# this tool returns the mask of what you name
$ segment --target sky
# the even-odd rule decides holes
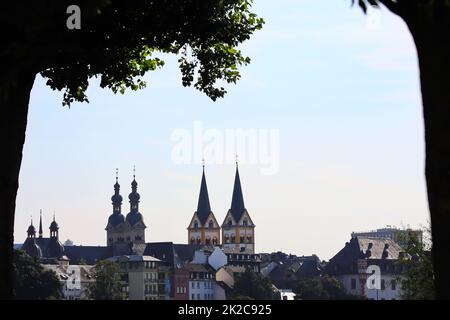
[[[296,0],[266,1],[256,0],[253,10],[266,20],[266,26],[241,47],[244,54],[252,57],[252,64],[241,69],[242,79],[234,86],[229,86],[225,98],[215,102],[193,88],[183,88],[175,56],[161,56],[166,62],[164,68],[147,75],[148,87],[142,91],[116,95],[98,87],[98,80],[93,79],[87,93],[91,103],[74,103],[70,109],[61,105],[62,93],[52,91],[41,77],[37,77],[32,91],[26,140],[16,207],[15,242],[22,243],[32,216],[36,226],[42,208],[45,237],[54,212],[60,227],[60,241],[71,239],[76,245],[106,245],[106,220],[112,212],[111,198],[117,167],[122,196],[126,200],[130,191],[134,164],[141,199],[140,210],[147,226],[146,241],[187,242],[187,226],[196,208],[200,186],[203,157],[212,210],[220,224],[230,208],[237,152],[245,205],[256,226],[256,252],[282,251],[299,255],[317,254],[321,259],[329,259],[342,248],[352,232],[376,229],[387,225],[423,227],[429,222],[424,175],[424,150],[420,87],[416,53],[412,39],[404,23],[385,9],[373,10],[366,16],[348,0]],[[122,212],[129,212],[128,201],[124,201]],[[244,145],[233,144],[236,139],[244,141]]]

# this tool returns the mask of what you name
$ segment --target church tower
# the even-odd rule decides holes
[[[109,216],[107,225],[105,229],[107,232],[107,245],[110,246],[114,243],[120,242],[124,242],[123,234],[125,227],[125,219],[121,212],[122,201],[123,199],[120,193],[120,186],[118,182],[118,171],[116,168],[116,182],[114,185],[114,193],[111,198],[113,209],[113,213]]]
[[[215,246],[220,244],[220,227],[211,209],[209,199],[205,175],[204,164],[198,202],[197,210],[195,211],[188,227],[188,244],[205,245],[213,245]]]
[[[125,238],[126,242],[130,242],[134,244],[145,243],[145,233],[146,225],[144,224],[143,217],[139,210],[140,195],[137,191],[137,183],[135,177],[135,169],[133,169],[133,180],[131,184],[132,188],[132,192],[129,194],[130,210],[126,217],[126,231]]]
[[[232,249],[238,252],[244,250],[253,254],[255,250],[255,243],[254,239],[255,233],[255,226],[246,208],[245,208],[237,161],[236,163],[236,171],[233,192],[231,206],[227,213],[222,226],[222,239],[223,247]]]

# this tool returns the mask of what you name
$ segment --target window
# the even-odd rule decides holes
[[[209,228],[214,228],[214,224],[212,220],[210,220],[209,223]]]
[[[245,242],[244,235],[240,235],[240,243],[244,243]]]
[[[191,299],[191,300],[195,300],[195,294],[192,294]]]
[[[198,229],[199,226],[198,221],[194,221],[194,228],[197,229]]]
[[[208,246],[209,244],[210,246],[211,240],[210,236],[207,236],[206,239],[206,243]]]
[[[356,280],[357,279],[353,278],[351,280],[351,289],[354,290],[356,289]]]
[[[193,237],[192,236],[190,241],[192,245],[193,244],[195,243],[195,238]]]
[[[232,220],[233,219],[229,218],[227,224],[229,225],[227,226],[232,226]]]
[[[391,288],[392,290],[396,290],[396,281],[395,280],[391,280]]]
[[[200,298],[200,294],[197,294],[197,300],[198,300],[202,299]]]
[[[193,281],[191,284],[192,289],[193,288],[195,288],[195,285]]]
[[[249,220],[245,219],[243,221],[243,226],[248,226],[248,221]]]
[[[200,282],[197,282],[197,288],[200,289]]]

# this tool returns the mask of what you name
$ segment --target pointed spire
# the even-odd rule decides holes
[[[122,201],[123,199],[121,195],[120,194],[120,185],[118,182],[118,168],[116,168],[116,182],[114,185],[114,194],[111,198],[112,203],[113,207],[113,214],[120,214],[121,210]]]
[[[40,209],[40,214],[39,229],[39,238],[42,238],[43,236],[42,220],[42,209]]]
[[[120,184],[118,182],[118,168],[116,168],[116,181],[114,185],[115,195],[119,195],[120,188]]]
[[[27,230],[28,237],[33,238],[34,238],[36,233],[35,229],[33,225],[33,220],[31,215],[31,220],[30,225]]]
[[[129,194],[130,206],[130,212],[138,212],[139,209],[138,206],[140,200],[140,196],[138,192],[137,191],[137,183],[135,177],[136,177],[135,172],[135,164],[133,167],[133,180],[131,184],[132,188],[132,192]]]
[[[236,222],[239,221],[245,209],[244,201],[242,191],[241,185],[238,168],[238,163],[236,159],[236,172],[234,185],[232,198],[231,209],[230,209],[232,213],[233,217]]]
[[[136,169],[135,171],[135,165],[133,165],[133,180],[131,184],[132,186],[132,192],[134,192],[134,194],[137,190],[137,183],[135,177],[136,177],[135,173]]]
[[[206,180],[204,166],[204,160],[203,162],[203,170],[201,184],[198,202],[197,211],[197,215],[199,218],[201,224],[203,225],[211,212],[209,197]]]

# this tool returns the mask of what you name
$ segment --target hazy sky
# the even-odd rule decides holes
[[[182,87],[175,57],[166,57],[166,67],[147,76],[149,87],[143,91],[117,95],[99,88],[95,79],[88,91],[90,104],[75,104],[69,109],[61,106],[62,94],[49,89],[42,78],[38,77],[33,88],[16,211],[15,242],[22,242],[32,214],[36,226],[41,207],[44,213],[45,237],[54,210],[59,224],[61,241],[71,238],[78,245],[105,245],[107,217],[113,212],[110,199],[113,192],[114,172],[118,166],[122,197],[127,200],[132,178],[132,166],[136,165],[138,190],[141,195],[141,211],[147,225],[146,240],[185,243],[187,239],[187,226],[196,208],[201,176],[201,161],[179,164],[172,155],[176,144],[172,139],[176,132],[194,133],[198,124],[214,136],[237,129],[254,130],[262,141],[264,132],[278,132],[279,145],[272,143],[277,170],[272,174],[264,174],[262,157],[253,163],[241,156],[240,173],[246,207],[256,225],[256,248],[258,252],[280,250],[301,255],[318,254],[321,259],[329,259],[350,239],[350,232],[378,228],[388,225],[420,227],[428,221],[424,175],[424,151],[419,79],[415,49],[408,31],[402,21],[385,10],[365,16],[345,0],[304,0],[256,1],[254,10],[266,20],[266,26],[241,48],[252,58],[252,64],[242,70],[243,77],[237,86],[230,86],[228,96],[215,103],[194,89]],[[207,181],[212,209],[221,224],[230,206],[234,175],[233,161],[219,164],[205,156]],[[192,155],[201,160],[203,151],[192,148]],[[122,212],[128,213],[129,205],[125,200]],[[226,155],[234,157],[232,149]]]

